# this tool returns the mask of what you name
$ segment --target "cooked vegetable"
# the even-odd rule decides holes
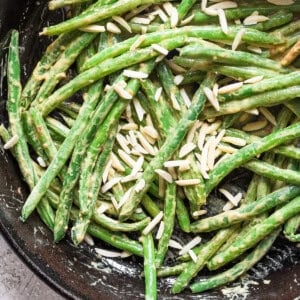
[[[177,276],[171,291],[179,294],[206,267],[210,270],[215,270],[235,260],[240,260],[226,270],[190,284],[191,292],[200,292],[232,282],[253,267],[269,250],[282,228],[286,238],[292,242],[299,242],[300,208],[299,145],[300,131],[298,99],[300,92],[299,50],[300,22],[296,19],[300,9],[299,3],[279,7],[261,0],[254,6],[248,1],[210,3],[191,0],[174,1],[106,0],[50,0],[49,9],[69,9],[69,20],[44,28],[42,35],[59,35],[48,47],[22,89],[19,53],[19,33],[12,29],[8,55],[7,80],[8,84],[7,103],[8,127],[0,125],[0,135],[4,143],[4,149],[10,149],[31,192],[22,207],[21,220],[25,222],[36,209],[42,220],[53,233],[55,242],[61,241],[69,230],[74,245],[82,244],[87,233],[115,248],[125,251],[124,256],[133,254],[144,258],[145,299],[157,299],[157,277]],[[246,168],[254,176],[249,175],[247,188],[231,185],[231,172],[239,168]],[[179,263],[168,266],[170,255],[177,256]],[[202,233],[214,231],[213,235]]]

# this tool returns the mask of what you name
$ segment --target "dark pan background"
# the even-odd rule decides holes
[[[51,286],[67,298],[80,299],[143,299],[144,284],[140,274],[142,267],[142,261],[133,257],[125,260],[97,258],[92,248],[84,244],[77,248],[67,239],[58,245],[54,244],[51,234],[35,214],[24,224],[19,221],[20,209],[28,193],[26,186],[22,181],[18,168],[10,154],[3,151],[0,146],[0,228],[5,237],[16,252],[27,264],[37,274]],[[25,78],[30,73],[45,45],[50,41],[46,38],[39,38],[38,33],[41,27],[64,17],[61,11],[49,14],[45,6],[46,1],[12,0],[0,0],[0,61],[0,121],[6,123],[5,104],[5,77],[3,81],[5,70],[5,56],[6,50],[5,36],[12,27],[21,30],[21,56]],[[247,284],[249,293],[245,295],[239,293],[232,295],[234,299],[294,299],[300,295],[300,250],[280,237],[270,252],[254,269],[249,272],[247,279],[233,284],[231,287]],[[169,295],[169,286],[172,280],[167,279],[158,282],[160,299],[227,299],[220,290],[199,295],[193,295],[188,291],[177,296]],[[101,242],[97,242],[96,247],[108,247]],[[263,278],[270,280],[270,284],[263,283]]]

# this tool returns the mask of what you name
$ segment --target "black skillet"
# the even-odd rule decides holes
[[[31,269],[53,288],[67,298],[78,299],[143,299],[143,281],[140,275],[142,268],[142,262],[134,258],[123,260],[97,258],[94,251],[88,245],[83,245],[77,248],[67,239],[58,245],[54,244],[50,233],[35,214],[24,224],[19,221],[20,209],[28,191],[21,178],[18,168],[10,154],[4,152],[0,146],[0,229],[11,246]],[[270,252],[249,274],[248,278],[228,286],[236,291],[226,296],[219,290],[199,295],[192,295],[188,290],[178,296],[169,295],[170,280],[161,280],[158,284],[160,299],[227,299],[227,297],[237,299],[294,299],[300,295],[300,250],[280,237]],[[21,30],[21,55],[24,75],[29,74],[48,40],[44,38],[39,38],[38,33],[41,27],[64,17],[62,12],[49,13],[45,7],[45,1],[15,0],[0,0],[0,39],[5,41],[5,36],[12,27]],[[6,123],[5,104],[5,86],[3,78],[5,67],[3,54],[8,43],[1,43],[0,50],[1,55],[0,62],[1,71],[0,82],[0,121]],[[97,242],[96,247],[108,247],[104,243]],[[236,286],[243,286],[244,293]]]

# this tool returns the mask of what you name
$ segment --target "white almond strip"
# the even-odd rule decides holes
[[[188,249],[188,253],[191,258],[195,264],[196,262],[197,264],[197,259],[198,261],[197,256],[194,251],[190,249],[189,251]]]
[[[234,137],[228,136],[224,136],[222,139],[223,142],[231,144],[237,146],[242,147],[246,145],[247,144],[246,140],[245,140],[241,138]]]
[[[121,182],[124,183],[125,183],[138,180],[141,177],[142,173],[140,172],[136,173],[138,174],[132,175],[131,174],[121,178]]]
[[[226,34],[228,34],[228,26],[226,17],[225,13],[223,9],[217,9],[217,11],[219,19],[220,24],[222,31]]]
[[[180,111],[181,109],[181,108],[177,99],[174,93],[171,92],[171,99],[172,105],[174,109]]]
[[[188,165],[191,163],[187,160],[172,160],[164,162],[163,166],[167,168],[172,167],[179,167]]]
[[[116,139],[121,148],[128,154],[130,154],[130,150],[128,146],[126,145],[128,145],[128,141],[127,140],[122,134],[118,133],[117,132]]]
[[[259,110],[269,122],[275,126],[276,125],[277,125],[276,119],[272,113],[266,108],[264,107],[260,107]]]
[[[120,28],[118,26],[111,22],[108,22],[106,25],[107,32],[108,31],[112,33],[119,34],[121,33],[121,32]]]
[[[165,56],[167,56],[169,52],[168,50],[161,46],[157,44],[152,44],[151,47],[152,49],[161,54]]]
[[[207,214],[207,210],[201,210],[193,212],[192,216],[193,214],[193,217],[199,217],[199,216]]]
[[[124,151],[120,149],[118,149],[118,153],[120,157],[129,167],[133,168],[135,164],[135,161]]]
[[[207,123],[203,123],[203,124],[200,129],[197,141],[197,145],[200,151],[202,151],[204,145],[205,139],[207,132],[206,134],[208,126],[208,124]]]
[[[183,88],[181,88],[180,91],[180,93],[187,108],[189,108],[191,105],[191,101],[185,89]]]
[[[130,175],[135,176],[136,176],[139,171],[141,171],[144,161],[144,157],[142,156],[140,156],[136,162],[130,174]]]
[[[145,39],[145,35],[140,35],[135,42],[134,42],[130,48],[130,51],[134,51],[135,49],[139,48],[139,46],[143,43]]]
[[[197,236],[188,243],[184,246],[183,247],[179,252],[179,255],[183,255],[187,253],[190,250],[199,244],[200,244],[201,240],[202,240],[201,237]]]
[[[180,186],[191,186],[200,184],[201,180],[196,178],[194,179],[188,179],[176,180],[175,183]]]
[[[243,22],[244,25],[254,25],[261,22],[264,22],[269,19],[268,17],[260,15],[251,15],[247,17],[246,17]]]
[[[116,92],[120,97],[124,99],[129,100],[133,98],[132,94],[131,94],[126,90],[119,84],[115,84],[113,87]]]
[[[145,181],[146,180],[142,179],[138,181],[134,188],[135,192],[137,192],[137,193],[143,190],[145,186]]]
[[[183,158],[184,157],[194,150],[196,147],[196,145],[194,143],[190,142],[191,143],[186,143],[186,144],[182,146],[179,152],[179,158]]]
[[[212,90],[210,88],[206,87],[205,86],[203,90],[208,100],[215,109],[215,110],[219,111],[220,109],[219,103],[217,99],[214,95]]]
[[[95,252],[97,253],[98,257],[103,257],[101,256],[113,258],[120,257],[122,256],[122,253],[120,252],[110,251],[105,249],[95,248]]]
[[[160,169],[155,169],[155,173],[156,173],[162,178],[167,181],[167,182],[172,183],[173,181],[171,174],[170,175],[167,171]]]
[[[180,73],[178,76],[177,74],[174,78],[174,84],[176,85],[180,85],[184,79],[184,75],[183,77]]]
[[[43,168],[46,168],[47,166],[47,165],[42,157],[38,156],[40,157],[37,157],[37,161],[39,165]]]
[[[125,170],[125,169],[118,158],[114,153],[111,153],[111,155],[112,167],[119,172],[124,172]]]
[[[156,90],[154,98],[156,102],[157,101],[158,102],[161,96],[163,90],[162,87],[160,87]]]
[[[156,152],[152,146],[142,134],[141,132],[137,132],[137,137],[139,140],[143,148],[150,154],[154,156],[156,155]]]
[[[128,23],[125,19],[119,16],[113,16],[112,19],[124,28],[129,32],[131,33],[132,32],[131,28]]]
[[[237,90],[243,86],[243,82],[236,82],[238,83],[233,83],[222,87],[218,89],[218,94],[224,94],[232,92]]]
[[[248,79],[244,81],[244,83],[249,84],[251,84],[256,83],[261,81],[264,77],[263,75],[259,76],[256,76]]]
[[[234,39],[232,45],[232,50],[235,51],[238,47],[242,41],[242,38],[246,30],[247,29],[243,28],[239,30]]]
[[[170,239],[169,242],[169,247],[180,250],[183,248],[181,244],[174,240]]]
[[[136,130],[138,129],[138,125],[135,123],[130,123],[123,125],[121,128],[121,130],[132,131],[132,130]]]
[[[101,205],[97,208],[96,212],[98,213],[96,214],[102,214],[106,212],[110,207],[111,206],[107,203],[101,203]]]
[[[94,240],[90,234],[86,233],[84,237],[84,241],[90,246],[94,246],[95,245]]]
[[[132,187],[128,189],[121,198],[119,203],[118,204],[118,210],[129,200],[132,189]]]
[[[161,239],[162,236],[164,231],[164,221],[161,221],[159,227],[155,238],[158,240]]]
[[[143,235],[147,235],[149,233],[154,229],[156,225],[158,225],[161,220],[162,220],[163,216],[164,215],[162,211],[160,211],[153,219],[144,229],[142,232]]]
[[[80,28],[80,31],[93,33],[104,32],[106,31],[105,27],[100,25],[90,25],[82,28]]]
[[[123,71],[123,75],[130,78],[139,79],[144,79],[148,78],[148,74],[143,72],[136,71],[128,69],[126,69]]]
[[[119,178],[113,178],[107,182],[102,186],[101,191],[103,193],[105,193],[109,190],[115,185],[120,182],[121,178],[117,177]]]
[[[186,25],[191,22],[194,18],[194,14],[191,14],[190,16],[182,20],[180,24],[180,25],[184,26],[182,25]]]
[[[193,142],[196,131],[196,130],[202,126],[202,122],[198,120],[196,120],[193,124],[193,125],[189,130],[187,134],[186,141],[188,143],[189,143]]]
[[[226,9],[235,8],[238,6],[236,2],[232,1],[220,1],[220,3],[217,3],[206,8],[214,10],[220,9],[224,9],[222,10]]]
[[[151,22],[151,20],[149,18],[135,17],[130,20],[130,21],[134,23],[145,25],[149,25]]]
[[[106,182],[108,178],[109,173],[111,169],[112,164],[112,160],[110,159],[105,167],[103,172],[102,179],[103,183],[107,183]]]
[[[12,136],[4,145],[3,148],[6,150],[11,148],[14,147],[17,143],[19,139],[18,135],[16,135]]]
[[[134,98],[133,100],[133,104],[137,114],[139,121],[142,121],[143,120],[144,116],[146,113],[142,106],[141,105],[138,99]]]
[[[152,126],[144,126],[146,127],[142,127],[141,130],[142,133],[147,135],[154,139],[157,139],[159,136],[157,130]]]

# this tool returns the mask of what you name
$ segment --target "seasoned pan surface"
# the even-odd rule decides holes
[[[98,259],[91,247],[85,245],[74,247],[68,239],[57,245],[53,242],[51,234],[44,226],[36,215],[31,216],[29,221],[23,224],[19,219],[20,211],[23,202],[28,194],[28,190],[22,181],[18,168],[10,155],[4,152],[0,147],[0,228],[10,244],[26,263],[32,269],[49,284],[66,297],[77,299],[143,299],[143,281],[140,275],[142,268],[142,262],[135,258],[125,260],[111,259]],[[226,298],[243,299],[294,299],[300,295],[300,249],[284,240],[279,238],[267,256],[251,271],[247,277],[223,290],[218,290],[200,295],[193,295],[187,291],[179,296],[173,296],[168,293],[170,281],[164,280],[159,282],[159,292],[161,299],[222,299]],[[53,22],[58,18],[64,18],[62,11],[49,15],[44,1],[1,0],[0,13],[0,38],[4,42],[6,33],[12,28],[20,29],[22,40],[21,57],[25,75],[30,73],[48,40],[44,38],[38,38],[38,31],[42,26]],[[5,85],[3,80],[5,67],[5,41],[1,46],[1,69],[0,96],[0,122],[6,122],[5,107]],[[107,247],[99,242],[96,246]]]

